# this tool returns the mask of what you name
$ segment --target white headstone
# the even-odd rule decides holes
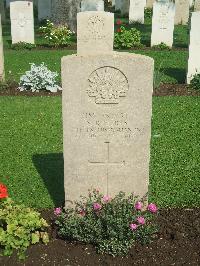
[[[81,10],[82,12],[89,11],[104,11],[104,1],[102,0],[82,0],[81,3]]]
[[[152,27],[151,42],[151,46],[158,45],[162,43],[164,43],[170,47],[172,47],[173,43],[174,20],[175,14],[175,4],[172,2],[161,1],[159,2],[155,2],[153,6],[153,12]]]
[[[2,32],[1,17],[1,13],[0,15],[0,80],[1,82],[4,78],[4,60],[3,47],[3,43]]]
[[[101,54],[110,52],[113,50],[114,28],[113,20],[114,20],[114,13],[102,12],[89,11],[87,12],[79,12],[77,16],[78,16],[77,21],[77,54],[96,54],[100,53]]]
[[[187,83],[189,84],[194,74],[199,73],[200,75],[200,12],[194,12],[192,13],[191,22],[190,41],[189,50],[188,71],[187,78]]]
[[[33,7],[33,2],[31,1],[14,1],[10,3],[10,9],[11,25],[11,29],[12,43],[25,42],[34,44],[34,28]]]
[[[141,197],[145,195],[148,191],[151,126],[152,92],[153,88],[153,59],[141,55],[126,53],[118,53],[111,51],[106,54],[92,54],[88,48],[88,54],[67,56],[62,59],[62,81],[63,93],[62,98],[64,137],[64,155],[65,201],[67,206],[80,198],[80,195],[87,196],[89,188],[98,188],[104,194],[108,194],[112,197],[121,191],[128,193],[133,192]],[[99,30],[99,19],[104,19],[103,12],[95,12],[93,16],[98,17],[97,24],[94,28]],[[95,39],[97,34],[96,30],[92,30]],[[110,25],[103,21],[106,28]],[[89,29],[92,22],[88,21]],[[99,48],[97,42],[96,52]],[[108,31],[112,32],[113,26]],[[78,20],[83,18],[78,16]],[[114,17],[111,23],[114,23]],[[78,21],[78,25],[82,23]]]
[[[200,0],[195,0],[194,9],[194,11],[200,11]]]
[[[189,18],[189,0],[175,0],[175,25],[180,25],[178,24],[187,25]]]
[[[129,24],[136,22],[143,24],[144,24],[144,9],[146,4],[146,0],[130,0],[129,15]]]
[[[52,4],[52,0],[38,0],[38,19],[41,20],[47,19],[51,19],[51,14]]]
[[[152,8],[153,7],[153,3],[157,0],[146,0],[146,7],[148,8]]]
[[[192,7],[194,4],[194,0],[190,0],[189,3],[190,3],[190,7]]]

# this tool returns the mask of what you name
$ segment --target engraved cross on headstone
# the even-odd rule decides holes
[[[125,166],[125,160],[117,162],[111,161],[110,156],[110,142],[105,142],[105,143],[107,146],[106,157],[105,161],[90,161],[89,159],[89,164],[96,165],[104,165],[106,166],[106,170],[107,186],[107,194],[109,193],[108,190],[109,174],[109,168],[110,166],[119,165]]]

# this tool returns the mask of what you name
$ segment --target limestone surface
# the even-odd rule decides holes
[[[114,29],[114,14],[107,12],[101,12],[89,11],[87,12],[79,12],[77,16],[78,17],[77,30],[77,52],[79,55],[92,54],[100,54],[107,53],[113,51]]]
[[[187,25],[189,18],[189,9],[190,5],[189,0],[175,0],[175,11],[176,9],[175,16],[175,25],[183,24],[181,25]]]
[[[10,2],[10,11],[11,25],[11,29],[12,43],[25,42],[34,44],[34,27],[33,6],[33,1],[12,1],[14,2]]]
[[[194,12],[192,13],[191,24],[190,38],[189,53],[188,68],[187,81],[188,85],[190,83],[192,78],[193,78],[194,74],[199,73],[200,75],[200,32],[199,28],[200,24],[200,12]]]
[[[175,6],[173,2],[155,2],[153,6],[152,30],[151,39],[151,46],[158,45],[164,42],[167,46],[172,47],[173,43],[174,22],[175,12]]]

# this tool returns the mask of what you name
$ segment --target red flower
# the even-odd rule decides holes
[[[119,34],[121,32],[121,28],[118,28],[117,31]]]
[[[7,188],[4,184],[0,183],[0,199],[7,198],[8,197]]]
[[[86,213],[83,209],[79,211],[79,213],[83,218],[86,214]]]
[[[122,23],[122,21],[121,20],[117,20],[116,23],[117,25],[121,25]]]

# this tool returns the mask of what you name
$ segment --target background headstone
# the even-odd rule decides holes
[[[3,45],[2,30],[1,17],[1,13],[0,15],[0,80],[1,82],[4,78],[4,60],[3,49]]]
[[[146,0],[146,7],[149,8],[153,8],[153,3],[157,0]]]
[[[180,25],[178,24],[186,25],[188,23],[189,17],[189,0],[175,0],[175,25]]]
[[[141,197],[145,195],[148,191],[151,126],[151,116],[153,81],[153,59],[145,56],[135,54],[110,52],[106,54],[91,55],[88,49],[88,55],[73,55],[62,58],[62,82],[63,94],[62,99],[63,113],[64,143],[65,201],[67,206],[76,200],[80,199],[80,195],[87,196],[89,188],[98,188],[104,194],[108,194],[113,196],[121,191],[128,193],[133,192]],[[96,16],[101,17],[102,13],[96,11]],[[104,21],[105,28],[109,28],[107,26]]]
[[[129,14],[129,10],[130,0],[122,0],[121,10],[121,14],[124,15],[125,15]]]
[[[144,24],[144,9],[146,4],[146,0],[130,0],[129,15],[129,24],[136,22],[143,24]]]
[[[77,28],[77,54],[95,54],[99,53],[101,54],[110,52],[113,50],[114,28],[113,20],[114,20],[114,13],[89,11],[87,12],[82,12],[78,13],[77,18],[78,23]]]
[[[52,4],[52,0],[38,0],[38,19],[41,20],[47,19],[51,19],[51,14]]]
[[[104,11],[104,1],[102,0],[82,0],[81,3],[81,10],[82,12],[87,11]]]
[[[10,11],[11,25],[11,29],[12,43],[25,42],[34,44],[34,28],[33,7],[33,1],[14,1],[10,3]]]
[[[155,2],[153,5],[153,10],[152,27],[151,42],[151,46],[158,45],[162,43],[164,43],[170,47],[172,47],[173,43],[174,20],[175,14],[175,4],[172,2],[161,1],[159,2]]]
[[[194,11],[200,11],[200,0],[195,0],[194,7]]]
[[[192,7],[194,4],[194,0],[189,0],[190,7]]]
[[[191,23],[190,40],[189,51],[188,70],[187,79],[187,83],[189,84],[193,76],[196,72],[199,73],[200,73],[200,29],[199,31],[200,23],[200,12],[193,12],[192,14]]]
[[[52,22],[59,25],[68,25],[69,29],[76,32],[77,28],[77,14],[80,10],[81,0],[54,0],[52,3]]]

